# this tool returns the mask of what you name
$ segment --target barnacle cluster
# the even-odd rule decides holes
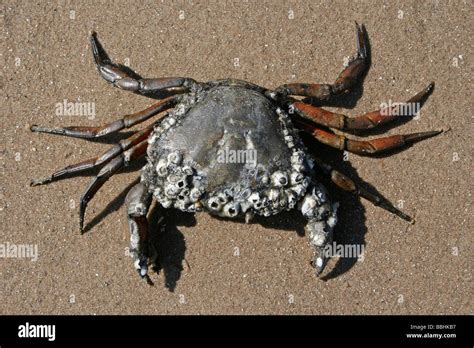
[[[149,146],[148,159],[152,159],[144,169],[142,176],[157,200],[166,208],[172,207],[189,212],[199,211],[203,208],[216,215],[232,218],[244,214],[256,214],[266,216],[274,215],[283,210],[292,210],[305,194],[311,182],[309,173],[313,166],[310,158],[306,154],[303,144],[285,112],[277,107],[276,112],[281,128],[282,135],[291,155],[285,166],[279,160],[272,164],[255,162],[253,166],[247,165],[241,168],[240,177],[236,182],[230,182],[213,189],[209,190],[206,168],[202,168],[187,152],[183,153],[178,150],[170,150],[162,149],[157,146]],[[187,110],[194,104],[196,99],[190,99],[185,102],[181,103],[155,127],[155,131],[148,142],[152,145],[162,136],[171,129],[178,126],[186,115]]]

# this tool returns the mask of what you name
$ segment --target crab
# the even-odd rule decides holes
[[[83,231],[85,211],[88,203],[107,180],[124,167],[142,157],[146,157],[146,163],[141,171],[140,181],[130,189],[126,197],[127,215],[131,237],[130,252],[139,275],[148,279],[148,266],[154,262],[151,241],[154,231],[149,230],[147,216],[153,198],[163,209],[173,208],[190,213],[205,211],[213,215],[249,222],[254,214],[268,217],[286,210],[298,209],[307,221],[305,232],[314,251],[313,264],[316,275],[320,275],[328,261],[324,249],[332,242],[337,219],[338,202],[332,202],[325,188],[315,177],[315,173],[327,176],[337,187],[360,196],[409,222],[413,219],[398,209],[379,194],[370,192],[308,151],[300,136],[300,132],[307,132],[317,141],[331,147],[360,155],[372,155],[402,147],[441,133],[437,131],[388,136],[370,140],[356,140],[345,136],[342,132],[362,132],[382,125],[399,118],[394,106],[353,117],[331,112],[314,105],[314,101],[322,105],[334,97],[342,97],[353,89],[364,77],[370,64],[367,30],[356,22],[357,52],[333,84],[293,83],[269,89],[241,80],[229,79],[206,82],[198,82],[190,78],[178,77],[144,79],[127,67],[113,63],[93,32],[90,38],[94,58],[99,74],[109,83],[116,87],[158,100],[155,104],[143,110],[102,126],[49,128],[32,125],[31,131],[85,139],[98,139],[166,113],[148,126],[116,144],[100,156],[61,169],[46,178],[31,181],[32,186],[49,183],[91,169],[101,169],[81,196],[79,214],[80,231]],[[434,84],[430,83],[426,88],[406,102],[422,105],[433,90]],[[405,116],[415,117],[414,113]]]

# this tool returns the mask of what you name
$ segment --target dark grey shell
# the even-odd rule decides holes
[[[142,173],[142,180],[160,203],[166,208],[172,206],[183,211],[194,212],[203,208],[214,214],[230,217],[235,217],[247,212],[268,216],[293,207],[303,197],[310,182],[309,169],[311,162],[288,116],[260,91],[241,86],[229,85],[213,85],[183,96],[181,102],[155,128],[149,139],[148,162]]]

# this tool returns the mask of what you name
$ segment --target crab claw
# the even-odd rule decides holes
[[[147,259],[145,258],[140,258],[135,261],[135,266],[137,270],[137,271],[141,278],[146,280],[146,282],[150,285],[154,285],[148,274],[148,266]]]
[[[316,276],[320,276],[323,271],[325,267],[327,262],[327,258],[325,254],[325,249],[326,248],[322,247],[321,248],[317,248],[316,247],[315,252],[312,263],[310,264],[315,268],[316,274]]]
[[[148,273],[148,270],[147,259],[142,257],[135,261],[135,267],[137,270],[141,278],[145,278],[146,277]]]

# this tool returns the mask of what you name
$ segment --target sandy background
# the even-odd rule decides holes
[[[469,1],[406,1],[269,2],[253,1],[231,2],[182,1],[59,2],[6,0],[1,3],[1,42],[0,243],[37,244],[40,258],[35,262],[25,259],[0,259],[0,313],[65,313],[70,314],[183,313],[375,314],[474,313],[473,292],[472,125],[472,70],[473,4]],[[344,59],[355,52],[354,19],[366,25],[372,48],[372,66],[363,88],[349,97],[347,114],[355,115],[376,109],[382,101],[403,101],[435,80],[436,90],[422,110],[420,118],[389,132],[393,134],[451,127],[452,131],[388,157],[371,159],[350,155],[347,163],[336,151],[323,151],[327,159],[355,179],[363,178],[395,203],[403,199],[404,211],[416,216],[416,225],[410,225],[371,204],[331,189],[332,195],[341,202],[337,239],[339,243],[365,243],[365,261],[331,260],[326,269],[326,282],[314,277],[309,261],[313,252],[301,234],[305,222],[296,212],[258,221],[250,225],[217,220],[203,213],[195,217],[169,212],[169,230],[160,238],[163,269],[159,275],[153,274],[154,288],[141,281],[125,253],[129,238],[123,202],[126,187],[139,173],[128,171],[112,178],[90,203],[86,216],[89,231],[81,236],[78,229],[78,199],[91,178],[80,177],[30,189],[29,179],[42,177],[63,166],[96,156],[111,145],[29,132],[28,125],[99,125],[149,106],[153,100],[115,89],[102,80],[94,67],[87,33],[94,29],[115,62],[126,63],[145,77],[186,76],[201,80],[235,77],[273,88],[286,82],[332,82],[341,70]],[[96,103],[96,119],[55,115],[55,104],[64,100]]]

